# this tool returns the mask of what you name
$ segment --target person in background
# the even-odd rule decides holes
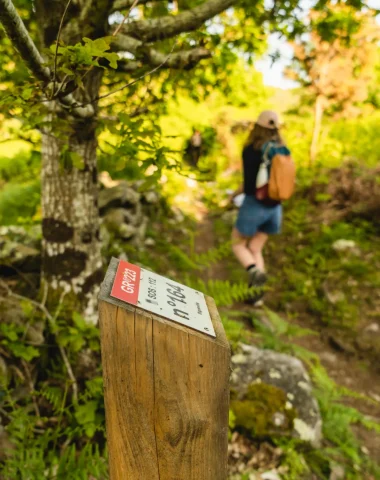
[[[194,129],[193,134],[190,139],[191,156],[192,160],[192,165],[197,166],[200,157],[202,152],[202,137],[201,133],[198,129]]]
[[[232,232],[232,246],[233,252],[240,263],[247,270],[249,286],[262,287],[267,279],[263,254],[263,249],[270,235],[277,234],[281,231],[282,215],[282,206],[280,202],[258,195],[257,182],[260,168],[265,156],[271,160],[278,151],[285,155],[291,155],[281,138],[279,117],[275,111],[263,111],[259,116],[250,133],[243,150],[243,185],[231,195],[231,200],[241,193],[245,194],[244,201],[239,209],[238,218]],[[264,293],[257,293],[250,299],[250,303],[257,303]]]

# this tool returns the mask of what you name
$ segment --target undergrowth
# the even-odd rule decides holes
[[[59,305],[54,313],[48,315],[26,298],[23,303],[24,323],[2,323],[0,331],[0,352],[10,366],[5,370],[1,368],[0,401],[0,436],[5,431],[8,440],[0,455],[3,480],[40,480],[44,479],[103,480],[108,478],[102,379],[100,365],[99,332],[68,306]],[[174,231],[170,239],[152,230],[149,234],[156,242],[155,249],[139,248],[126,244],[121,246],[132,262],[146,266],[210,295],[217,303],[226,332],[233,349],[241,342],[253,342],[257,345],[296,356],[306,364],[312,378],[323,419],[324,442],[321,449],[313,449],[293,439],[274,440],[283,450],[282,463],[288,467],[284,480],[298,480],[313,472],[320,480],[328,480],[334,465],[343,465],[346,480],[364,480],[371,474],[380,479],[380,468],[364,454],[352,427],[359,424],[380,434],[380,426],[346,402],[351,396],[364,402],[371,401],[362,395],[340,386],[330,378],[316,354],[296,344],[296,337],[315,334],[314,330],[301,328],[267,309],[266,313],[270,326],[253,316],[251,328],[247,328],[247,313],[235,305],[252,293],[238,270],[231,270],[231,280],[226,281],[209,279],[208,270],[222,261],[228,266],[231,260],[230,243],[222,241],[231,227],[226,221],[215,221],[221,243],[203,255],[195,253],[191,233]],[[306,302],[309,310],[318,313],[321,321],[327,324],[336,321],[351,327],[357,320],[358,313],[352,298],[356,289],[348,283],[344,290],[347,302],[331,305],[322,293],[325,289],[353,278],[366,280],[371,276],[376,279],[376,264],[368,262],[364,257],[371,254],[370,226],[364,222],[354,224],[340,223],[316,226],[310,223],[310,204],[306,200],[293,209],[290,204],[288,220],[281,246],[272,246],[271,256],[276,255],[275,284],[282,284],[280,294],[271,286],[280,308],[294,301]],[[353,239],[360,247],[361,255],[341,255],[332,249],[333,242],[341,238]],[[38,345],[25,341],[28,327],[44,323],[44,342]],[[292,241],[296,235],[300,237],[296,246]],[[186,225],[190,232],[195,225]],[[163,219],[163,228],[168,228]],[[233,429],[233,418],[229,425]]]
[[[302,478],[301,474],[314,473],[322,480],[329,479],[334,465],[341,465],[345,472],[345,480],[361,480],[371,473],[380,479],[380,466],[363,453],[362,446],[353,430],[353,426],[360,424],[367,429],[380,434],[380,424],[365,415],[355,408],[348,406],[344,401],[351,397],[362,400],[363,402],[376,403],[375,401],[361,394],[339,385],[331,378],[320,362],[318,355],[294,343],[294,339],[301,336],[317,334],[312,330],[306,329],[290,323],[285,320],[272,311],[266,309],[266,317],[271,325],[263,324],[257,317],[252,319],[254,325],[257,332],[258,344],[263,348],[269,348],[276,351],[293,355],[302,360],[307,366],[313,382],[315,395],[318,401],[323,421],[323,430],[324,440],[322,448],[318,449],[305,448],[305,445],[294,440],[282,440],[277,442],[284,450],[284,463],[290,468],[284,479],[289,480]]]

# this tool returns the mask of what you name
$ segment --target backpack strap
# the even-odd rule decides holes
[[[270,141],[263,145],[262,150],[263,161],[266,166],[270,167],[273,158],[276,154],[289,155],[290,155],[290,151],[289,150],[286,146],[277,144],[278,143],[274,141]]]
[[[263,151],[262,155],[263,159],[263,162],[268,168],[271,164],[271,158],[269,158],[269,153],[272,147],[276,145],[275,142],[270,141],[263,145]]]

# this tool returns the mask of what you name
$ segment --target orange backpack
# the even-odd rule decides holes
[[[289,199],[293,194],[295,187],[296,170],[295,163],[290,154],[289,150],[285,147],[279,147],[271,142],[266,147],[263,156],[263,160],[259,170],[256,186],[256,198],[263,200],[267,198],[278,201],[283,201]],[[268,154],[271,149],[272,157],[270,160]],[[269,179],[267,172],[269,167]]]

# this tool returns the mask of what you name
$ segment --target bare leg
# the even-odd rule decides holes
[[[244,268],[246,268],[251,265],[256,263],[254,256],[251,251],[247,246],[248,238],[240,234],[235,227],[232,232],[232,248],[233,252],[240,263]]]
[[[263,272],[265,272],[265,266],[263,257],[262,252],[264,246],[268,238],[268,235],[262,232],[257,232],[251,239],[248,244],[248,247],[254,259],[254,263],[255,263],[257,268]]]

